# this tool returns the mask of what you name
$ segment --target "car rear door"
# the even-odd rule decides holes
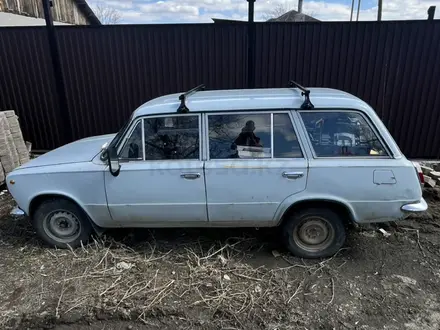
[[[207,199],[208,217],[210,222],[234,225],[255,226],[266,224],[271,222],[280,204],[288,197],[304,190],[306,186],[308,163],[303,153],[295,131],[290,111],[268,112],[250,112],[216,113],[206,115],[205,124],[207,128],[205,135],[207,143],[208,158],[205,164],[205,176],[207,191]]]

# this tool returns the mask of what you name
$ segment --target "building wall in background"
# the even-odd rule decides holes
[[[54,21],[78,25],[89,25],[88,20],[85,16],[79,9],[74,0],[54,0],[56,5],[52,8],[52,12]],[[4,12],[18,15],[44,19],[44,14],[41,0],[0,0],[0,12]],[[36,25],[34,21],[30,20],[22,20],[23,24],[29,22],[29,25]],[[2,20],[0,16],[0,25],[6,25]],[[12,16],[11,20],[14,21],[20,20],[18,18],[14,19]]]
[[[46,24],[45,19],[41,18],[37,18],[15,14],[7,12],[0,12],[0,26],[39,26],[44,25]],[[69,25],[69,23],[57,22],[55,20],[54,25]]]

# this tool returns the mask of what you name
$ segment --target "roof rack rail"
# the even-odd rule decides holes
[[[301,85],[292,80],[290,80],[289,83],[289,87],[291,88],[295,88],[295,87],[301,90],[301,95],[306,97],[305,98],[305,99],[302,105],[301,104],[301,109],[305,110],[309,110],[314,109],[314,106],[310,100],[310,90],[307,89]]]
[[[205,85],[203,84],[200,85],[184,93],[179,96],[179,101],[180,99],[181,103],[177,110],[178,113],[188,113],[189,111],[189,110],[185,103],[187,97],[198,91],[203,90],[205,89]]]

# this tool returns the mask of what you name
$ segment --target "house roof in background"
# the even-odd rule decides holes
[[[303,13],[299,13],[299,12],[295,10],[291,10],[277,18],[273,18],[268,20],[270,22],[300,22],[309,21],[307,22],[314,21],[319,21],[319,20],[311,16],[307,15]]]
[[[77,5],[78,9],[82,12],[91,25],[101,25],[101,23],[100,21],[91,8],[86,1],[87,0],[73,0],[73,2]]]

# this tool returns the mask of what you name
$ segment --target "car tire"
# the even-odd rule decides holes
[[[341,218],[337,213],[329,209],[319,208],[307,208],[294,213],[282,224],[282,234],[283,240],[288,250],[297,257],[306,258],[322,258],[331,256],[338,252],[345,242],[346,236],[345,227]]]
[[[32,222],[35,229],[40,238],[47,244],[52,247],[65,248],[70,247],[75,248],[88,241],[92,232],[91,224],[87,215],[77,204],[65,199],[51,199],[41,203],[36,210],[32,218]]]

